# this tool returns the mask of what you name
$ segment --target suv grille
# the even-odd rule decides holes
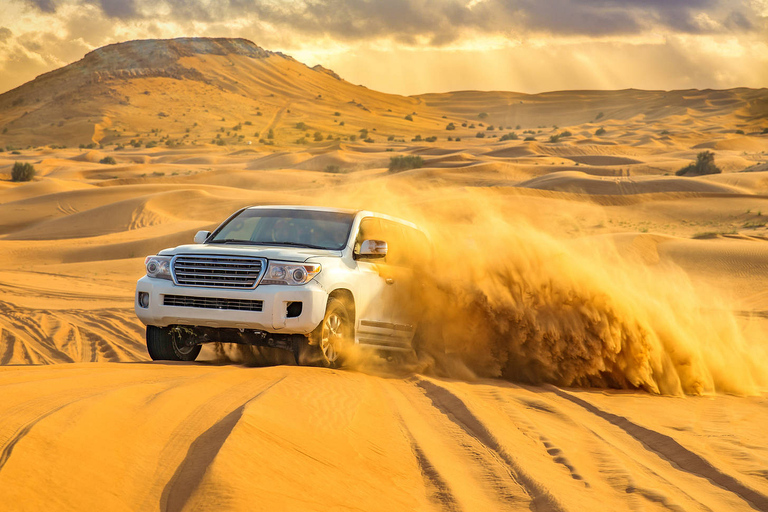
[[[196,255],[180,255],[173,260],[172,271],[177,285],[190,286],[232,288],[246,289],[255,287],[264,267],[264,259],[245,256],[225,256],[214,255],[210,256]]]
[[[259,300],[251,300],[233,299],[210,297],[201,297],[170,295],[164,295],[163,302],[164,306],[174,306],[213,309],[228,310],[251,311],[258,312],[262,312],[263,301]]]

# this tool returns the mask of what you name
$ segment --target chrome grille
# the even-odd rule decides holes
[[[255,287],[264,267],[264,259],[245,256],[203,255],[181,255],[175,257],[172,263],[172,271],[176,284],[184,286],[191,286],[247,289]]]
[[[229,298],[205,297],[184,296],[176,295],[164,295],[162,303],[166,306],[174,306],[198,308],[228,310],[248,311],[261,312],[263,305],[263,301],[259,300],[227,299]]]

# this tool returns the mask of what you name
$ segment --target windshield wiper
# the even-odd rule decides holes
[[[315,245],[303,243],[293,242],[269,242],[268,245],[294,246],[295,247],[304,247],[314,249],[326,250],[330,250],[329,248],[322,246]]]
[[[264,245],[260,243],[248,240],[232,239],[220,239],[218,240],[211,240],[208,244],[230,244],[251,245]]]

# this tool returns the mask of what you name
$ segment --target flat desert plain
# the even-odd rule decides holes
[[[347,105],[340,118],[399,109],[396,124],[381,128],[369,143],[348,136],[296,145],[283,134],[304,119],[312,127],[312,98],[291,100],[254,120],[277,132],[277,144],[213,143],[218,126],[195,143],[165,144],[166,148],[106,144],[117,118],[91,126],[95,142],[89,150],[34,145],[41,132],[22,127],[8,135],[18,149],[0,153],[0,510],[768,510],[768,138],[757,125],[744,128],[730,106],[744,92],[689,92],[665,100],[670,113],[652,118],[617,112],[599,121],[538,127],[534,121],[558,114],[545,102],[526,111],[519,139],[492,137],[486,126],[500,115],[490,107],[511,104],[507,93],[459,93]],[[417,358],[398,364],[374,353],[356,352],[346,369],[297,367],[287,352],[207,346],[195,364],[149,362],[142,327],[132,312],[135,282],[143,273],[143,257],[191,240],[196,231],[211,229],[241,206],[258,204],[309,204],[377,210],[419,222],[434,239],[435,261],[421,269],[429,282],[421,306],[433,320],[430,345]],[[692,177],[674,175],[705,149],[714,152],[721,174]],[[387,169],[391,156],[421,156],[423,167],[392,173]],[[37,174],[31,182],[10,182],[11,168],[16,161],[34,164]],[[579,112],[585,95],[556,93],[557,103]],[[455,119],[456,128],[432,142],[413,140]],[[185,107],[185,126],[211,123],[202,110]],[[479,112],[490,113],[482,129],[460,126]],[[168,100],[164,127],[182,117]],[[334,123],[334,106],[324,107],[327,133]],[[168,95],[183,81],[166,77]],[[161,78],[130,86],[140,92]],[[407,122],[402,112],[425,110]],[[537,140],[523,140],[528,125]]]

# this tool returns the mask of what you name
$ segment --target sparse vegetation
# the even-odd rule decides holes
[[[316,132],[315,132],[313,136],[315,141],[318,142],[323,141],[323,137],[321,133],[318,131]]]
[[[11,177],[12,181],[17,182],[22,182],[31,181],[34,176],[35,176],[36,172],[33,165],[29,163],[15,162],[12,170]]]
[[[513,132],[512,133],[504,134],[500,139],[500,141],[514,140],[518,140],[519,138],[517,134]]]
[[[740,135],[744,135],[745,133],[744,131],[739,129],[740,130],[736,130],[735,133]]]
[[[103,164],[112,165],[116,165],[116,160],[111,156],[106,156],[99,161],[99,163]]]
[[[562,135],[559,133],[558,133],[551,135],[549,138],[549,142],[551,143],[555,143],[559,142]]]
[[[390,158],[390,162],[388,168],[389,172],[398,172],[423,167],[424,163],[423,159],[419,156],[407,155],[402,156],[395,156]]]
[[[306,124],[303,122],[298,122],[297,124],[296,122],[295,128],[299,130],[306,130],[307,128]]]
[[[437,141],[437,137],[435,136],[431,136],[424,139],[427,142],[435,142]]]
[[[413,118],[411,114],[409,114],[404,117],[404,118],[409,121],[413,121]]]
[[[452,122],[446,126],[446,130],[455,130],[456,128],[455,124]]]
[[[536,140],[535,136],[529,135],[525,137],[524,141],[534,141]]]
[[[597,136],[601,136],[605,134],[606,132],[607,131],[603,128],[605,127],[600,127],[595,131],[595,135]]]
[[[337,174],[341,172],[341,168],[337,165],[328,164],[324,169],[324,172],[329,173],[335,173]]]
[[[716,166],[714,160],[715,154],[710,151],[704,151],[699,153],[698,153],[696,162],[692,163],[676,172],[676,176],[696,176],[722,173],[721,169]]]
[[[477,132],[476,134],[476,138],[485,138],[486,136],[485,132]]]
[[[482,112],[478,114],[478,118],[481,119],[486,119],[489,115],[489,114],[485,112]]]
[[[268,130],[267,139],[273,139],[275,138],[274,134],[274,130],[272,129]]]
[[[604,113],[601,111],[596,115],[595,120],[598,120],[604,117]]]

